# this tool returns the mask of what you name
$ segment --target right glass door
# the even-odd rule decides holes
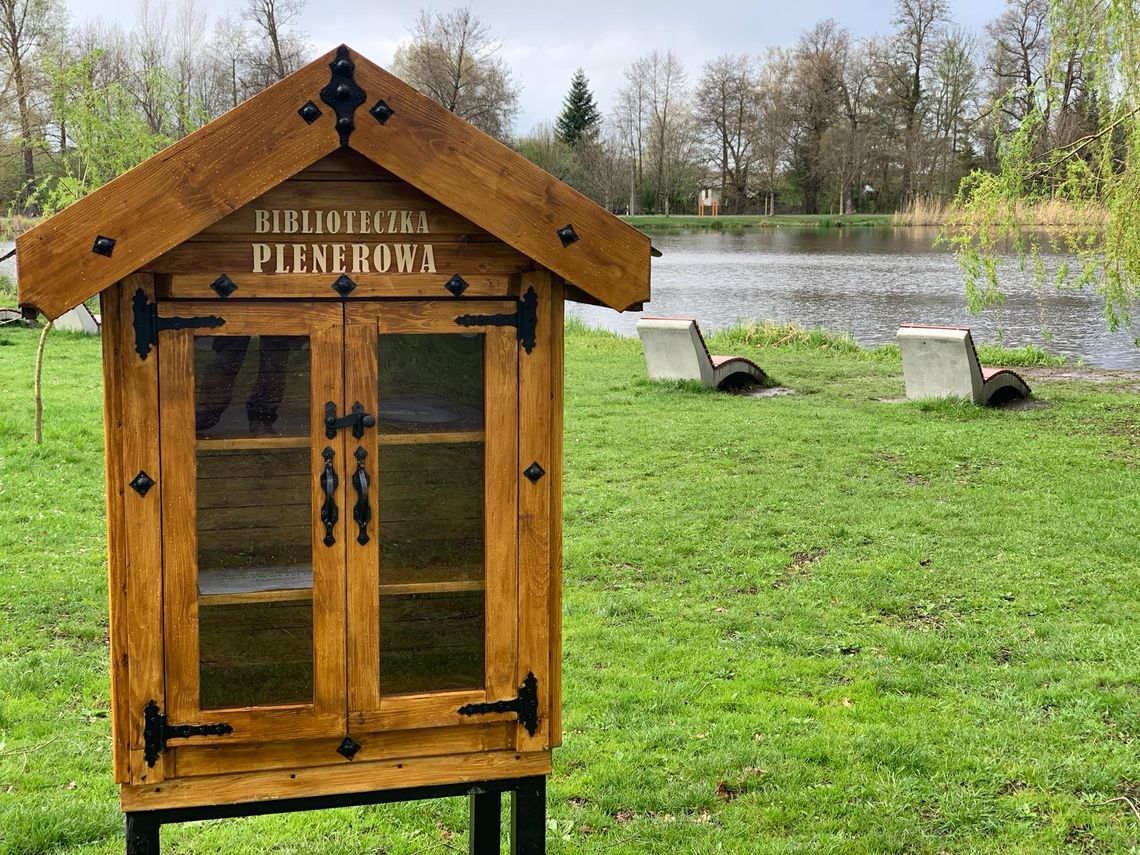
[[[376,416],[376,426],[347,434],[353,501],[348,564],[349,615],[348,652],[350,732],[483,723],[497,716],[464,719],[456,712],[462,705],[513,697],[517,646],[517,523],[518,345],[514,326],[460,326],[455,319],[465,313],[493,315],[512,311],[515,303],[465,301],[461,303],[365,304],[347,306],[344,413],[356,406]]]

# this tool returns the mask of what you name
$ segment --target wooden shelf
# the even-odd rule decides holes
[[[300,436],[270,436],[197,439],[196,446],[199,451],[221,451],[255,449],[280,449],[307,448],[311,446],[312,442],[311,436],[306,435]]]
[[[485,435],[483,430],[459,430],[461,431],[409,433],[379,433],[379,444],[384,445],[436,444],[475,443],[483,442]]]
[[[278,602],[306,602],[312,600],[312,588],[307,588],[289,589],[259,590],[243,592],[220,594],[199,594],[199,606],[215,606]]]
[[[381,597],[388,596],[472,592],[477,592],[485,590],[485,584],[483,580],[448,580],[436,582],[417,582],[382,584],[379,589]]]
[[[214,606],[280,602],[306,602],[312,599],[311,569],[307,566],[283,566],[252,568],[227,568],[200,572],[198,585],[200,606]],[[392,569],[383,571],[380,596],[479,592],[486,588],[480,567],[455,567],[443,571],[449,578],[440,579],[441,572],[430,568]]]

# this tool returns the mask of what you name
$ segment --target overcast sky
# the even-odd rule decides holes
[[[622,69],[636,58],[655,49],[672,50],[680,57],[692,81],[698,76],[703,63],[723,53],[762,53],[768,46],[793,46],[799,33],[822,18],[833,17],[858,37],[889,33],[895,5],[891,0],[750,0],[718,0],[709,3],[662,0],[562,0],[556,3],[512,0],[473,0],[472,8],[502,45],[503,53],[522,88],[516,132],[527,133],[536,123],[556,117],[575,68],[584,67],[602,111],[608,113],[616,89],[622,84]],[[310,34],[315,57],[343,42],[383,66],[389,66],[396,46],[406,38],[421,3],[392,3],[361,0],[309,0],[299,28]],[[128,29],[137,16],[138,0],[65,0],[74,23],[89,19],[118,20]],[[949,0],[955,25],[979,32],[1004,4],[998,0]],[[241,0],[198,0],[212,18],[241,10]],[[446,10],[459,3],[432,3],[433,8]]]

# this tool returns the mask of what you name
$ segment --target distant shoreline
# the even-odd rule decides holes
[[[814,215],[722,215],[717,217],[689,215],[645,215],[623,216],[622,219],[639,229],[655,231],[687,230],[744,230],[788,227],[795,228],[889,228],[901,225],[920,225],[916,223],[900,223],[896,214]],[[921,225],[940,225],[940,222]]]

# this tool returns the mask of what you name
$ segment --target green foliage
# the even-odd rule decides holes
[[[66,125],[72,146],[62,159],[59,172],[40,180],[33,192],[31,201],[48,214],[66,207],[154,154],[172,142],[171,137],[153,132],[139,111],[135,98],[118,82],[97,87],[93,82],[92,70],[101,53],[97,51],[68,66],[47,66],[55,111]],[[147,82],[150,89],[170,87],[170,81],[162,69],[153,69]],[[188,115],[183,117],[188,123],[194,119]]]
[[[955,203],[953,215],[941,238],[956,251],[965,279],[968,304],[973,312],[1004,303],[998,267],[999,256],[1011,247],[1033,272],[1039,288],[1049,283],[1042,255],[1044,238],[1028,214],[1032,205],[1061,205],[1068,211],[1063,224],[1048,235],[1050,245],[1074,257],[1051,279],[1054,287],[1095,287],[1104,300],[1108,328],[1135,327],[1133,313],[1140,298],[1140,7],[1129,0],[1071,0],[1050,5],[1051,56],[1049,81],[1061,78],[1057,71],[1077,60],[1083,67],[1083,98],[1076,100],[1057,85],[1042,84],[1028,94],[1031,111],[1010,131],[997,130],[998,170],[993,174],[976,170],[962,181]],[[1094,128],[1087,135],[1048,148],[1062,119],[1085,120]],[[1025,97],[1026,93],[1010,92],[1006,98]],[[1001,102],[993,112],[1001,116]]]
[[[556,121],[556,131],[559,139],[571,147],[575,146],[582,137],[588,138],[595,134],[601,123],[601,117],[583,69],[579,68],[572,77],[570,89],[564,100],[564,106]]]
[[[16,298],[16,287],[15,283],[10,277],[0,274],[0,303],[7,305],[13,304]]]

